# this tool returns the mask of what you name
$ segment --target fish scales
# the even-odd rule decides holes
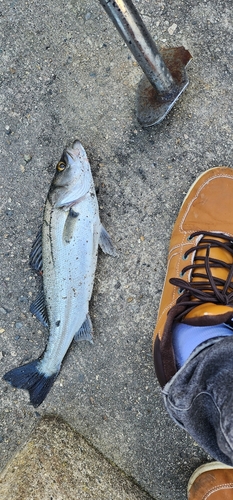
[[[42,251],[44,266],[44,275],[43,282],[50,329],[50,339],[41,367],[48,374],[58,370],[64,356],[74,336],[80,329],[88,313],[88,306],[92,291],[97,260],[98,245],[101,225],[98,214],[98,207],[96,197],[89,193],[72,209],[78,216],[70,215],[68,211],[54,210],[48,200],[46,204],[44,217],[46,222],[43,226],[43,244]],[[64,231],[69,229],[69,223],[71,227],[72,237],[68,240],[64,238]]]

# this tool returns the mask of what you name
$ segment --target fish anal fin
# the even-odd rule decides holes
[[[84,322],[77,333],[75,334],[74,339],[76,342],[84,340],[88,341],[91,343],[93,343],[93,338],[92,334],[93,332],[93,328],[91,320],[89,315],[88,313]]]
[[[117,256],[117,253],[113,245],[110,237],[108,233],[103,226],[102,224],[100,233],[99,244],[103,252],[112,256],[115,257]]]
[[[48,319],[45,303],[44,293],[42,289],[33,303],[32,301],[32,303],[30,307],[30,311],[33,315],[37,316],[36,317],[43,325],[44,326],[48,328],[49,324]]]

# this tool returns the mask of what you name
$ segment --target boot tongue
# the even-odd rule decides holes
[[[193,325],[200,326],[214,325],[224,323],[231,323],[231,319],[233,318],[233,308],[229,306],[212,304],[213,303],[204,303],[194,308],[184,317],[182,322]]]

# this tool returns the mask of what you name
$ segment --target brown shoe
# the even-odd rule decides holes
[[[170,243],[167,272],[159,309],[157,323],[153,338],[153,344],[155,368],[159,382],[163,387],[173,376],[177,371],[172,344],[172,324],[176,321],[198,326],[214,325],[226,322],[233,322],[233,192],[233,169],[226,167],[219,167],[208,170],[195,181],[184,200],[173,230]]]
[[[194,472],[189,481],[187,490],[188,496],[188,500],[233,500],[233,468],[224,464],[220,462],[211,462],[201,466]]]

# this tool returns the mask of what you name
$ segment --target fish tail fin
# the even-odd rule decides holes
[[[23,389],[28,390],[30,397],[30,401],[32,405],[36,408],[43,402],[51,388],[58,374],[58,372],[49,376],[46,375],[40,371],[40,360],[34,360],[34,361],[13,369],[8,372],[2,377],[14,387]]]

